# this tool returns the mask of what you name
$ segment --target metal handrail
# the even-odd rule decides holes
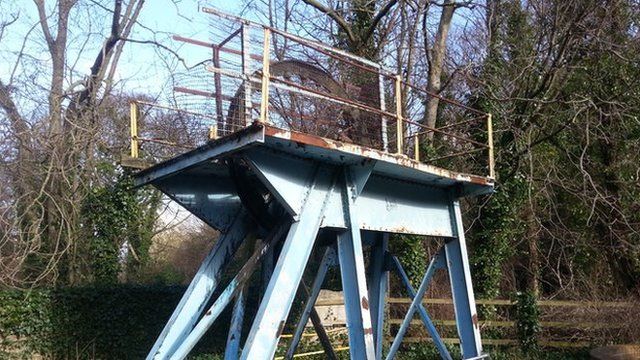
[[[495,179],[495,168],[492,115],[473,108],[454,100],[449,99],[410,83],[380,64],[319,42],[310,40],[275,28],[254,22],[207,7],[201,9],[206,13],[239,23],[240,27],[231,33],[223,40],[216,44],[174,35],[175,40],[213,49],[214,66],[207,66],[206,69],[214,73],[216,92],[210,92],[179,87],[174,87],[175,91],[216,98],[216,117],[141,101],[131,102],[131,158],[139,157],[139,142],[149,140],[138,137],[138,103],[215,119],[222,124],[222,129],[209,130],[210,132],[227,131],[225,119],[222,113],[222,101],[232,99],[222,94],[220,76],[242,79],[245,88],[245,113],[247,126],[252,121],[251,108],[259,106],[259,122],[270,124],[269,111],[269,89],[274,88],[324,100],[381,116],[382,150],[388,152],[387,135],[387,121],[394,118],[396,125],[396,153],[404,156],[409,149],[405,149],[405,139],[412,139],[414,160],[420,162],[420,137],[436,133],[478,147],[475,149],[448,154],[425,160],[429,162],[461,156],[482,151],[487,151],[488,178]],[[379,76],[380,98],[379,106],[372,106],[345,97],[316,90],[279,77],[271,76],[269,69],[270,65],[271,39],[274,33],[331,58]],[[407,87],[443,102],[477,115],[473,118],[438,127],[431,127],[421,122],[414,121],[404,114],[403,92]],[[448,131],[455,127],[482,120],[486,121],[487,142],[483,143]],[[220,68],[219,51],[240,56],[242,60],[242,73]],[[248,31],[250,27],[261,29],[263,33],[261,55],[253,54],[248,51]],[[386,106],[383,86],[385,77],[393,79],[395,111],[389,111]],[[247,59],[261,60],[261,72],[251,73],[247,66]],[[258,84],[261,92],[259,104],[251,100],[251,84]],[[242,39],[240,50],[232,49],[225,46],[230,40],[239,35]]]

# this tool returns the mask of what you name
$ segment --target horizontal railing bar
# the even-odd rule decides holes
[[[286,36],[293,40],[299,41],[310,47],[315,46],[332,52],[373,67],[376,68],[382,69],[381,64],[366,59],[349,53],[334,47],[315,41],[303,38],[266,25],[255,22],[245,19],[208,7],[203,7],[201,10],[205,13],[215,15],[234,21],[249,25],[263,28],[279,34],[283,36]],[[392,73],[391,71],[387,71],[388,73]]]
[[[428,126],[408,119],[403,118],[403,122],[410,124],[426,129],[428,129],[422,133],[433,132],[443,134],[457,139],[471,143],[484,148],[488,148],[490,146],[487,144],[481,143],[467,138],[437,129]]]
[[[195,112],[178,108],[167,106],[149,102],[137,100],[133,101],[139,104],[159,108],[175,111],[182,112],[194,115],[210,118],[215,120],[218,118],[217,117],[205,114]]]
[[[150,142],[159,143],[165,145],[173,146],[187,149],[191,149],[193,147],[179,144],[165,140],[161,139],[139,137],[136,139],[142,142]]]
[[[228,53],[236,55],[242,55],[242,51],[233,49],[226,47],[220,47],[215,44],[199,40],[184,37],[177,35],[173,35],[173,39],[177,41],[185,42],[190,44],[210,48],[215,48],[217,47],[219,51]],[[250,57],[255,60],[262,61],[262,56],[255,54],[249,54]]]
[[[474,109],[463,104],[455,100],[446,98],[440,95],[419,87],[418,86],[404,80],[401,82],[411,88],[424,93],[432,97],[438,98],[440,100],[450,104],[455,105],[467,110],[475,113],[481,115],[487,116],[489,114],[484,112]]]
[[[478,152],[485,151],[485,148],[477,148],[475,149],[469,150],[455,153],[438,157],[426,160],[425,162],[431,162],[445,159],[460,156],[466,155]]]
[[[475,117],[471,119],[462,121],[456,123],[450,124],[436,128],[440,130],[454,127],[462,125],[469,123],[476,122],[480,120],[486,120],[486,115],[482,115],[484,116]]]
[[[173,91],[179,92],[206,97],[215,98],[217,94],[216,92],[209,92],[201,90],[182,87],[174,87]],[[233,97],[227,95],[221,94],[220,96],[223,100],[228,102],[233,101]],[[259,103],[254,101],[252,104],[254,106],[259,106]],[[217,117],[211,117],[217,120]],[[199,114],[198,112],[193,114]]]
[[[300,39],[293,36],[287,33],[283,33],[274,31],[284,37],[294,41],[312,48],[317,51],[327,56],[350,65],[352,65],[362,70],[379,75],[386,75],[379,71],[379,67],[373,68],[362,65],[354,61],[347,58],[344,58],[338,55],[333,54],[329,51],[324,50],[316,47],[310,46],[304,42],[300,41]],[[391,76],[390,74],[385,76]]]
[[[395,117],[395,114],[394,114],[375,108],[344,98],[320,92],[313,89],[302,86],[292,82],[275,77],[270,77],[271,81],[273,81],[272,85],[275,87],[277,82],[286,85],[288,91],[303,93],[319,98],[332,101],[340,104],[376,114],[386,116]]]

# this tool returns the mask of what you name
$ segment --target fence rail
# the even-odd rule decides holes
[[[569,309],[588,309],[597,308],[623,311],[636,308],[638,303],[621,301],[584,301],[562,300],[537,300],[538,306],[548,309],[564,308]],[[622,322],[608,322],[573,320],[541,321],[539,323],[542,329],[559,329],[563,331],[578,330],[620,329],[626,325]],[[542,338],[538,342],[539,346],[554,348],[585,348],[594,344],[590,341],[581,339],[566,341]],[[511,320],[479,320],[479,325],[483,328],[515,328],[518,322]],[[339,307],[344,305],[343,299],[320,299],[315,303],[316,309],[327,308],[332,308],[328,313],[340,313]],[[483,338],[483,344],[490,346],[515,346],[519,343],[517,339],[511,338]],[[475,304],[483,306],[512,306],[517,305],[516,301],[508,299],[478,299]],[[435,306],[446,305],[452,305],[452,298],[425,298],[422,304]],[[346,328],[344,323],[338,322],[324,324],[332,328],[328,332],[334,337],[339,334],[346,334]],[[412,302],[410,298],[388,297],[385,302],[390,306],[399,306],[408,305]],[[404,343],[422,343],[433,341],[427,336],[409,336],[404,339]],[[455,320],[445,319],[434,319],[433,321],[436,326],[452,328],[456,326]],[[403,318],[397,317],[391,317],[386,323],[391,326],[396,326],[401,324]],[[451,344],[459,344],[459,338],[443,337],[443,342]],[[313,332],[307,332],[302,336],[308,340],[314,341],[317,335]],[[297,354],[298,357],[321,354],[322,350]],[[336,351],[348,350],[341,341]],[[411,320],[411,325],[422,325],[421,320]],[[281,336],[285,341],[292,336],[285,334]],[[390,342],[393,338],[390,333],[386,338]]]

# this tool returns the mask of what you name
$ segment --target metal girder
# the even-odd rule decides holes
[[[250,150],[245,152],[245,157],[255,173],[295,220],[299,214],[301,210],[310,185],[313,180],[315,172],[317,168],[317,163],[288,155],[275,151],[252,151]]]
[[[219,158],[249,147],[254,144],[264,142],[264,127],[259,125],[253,125],[227,136],[207,143],[207,144],[169,160],[146,169],[136,174],[134,181],[134,186],[140,186],[155,182],[167,176],[173,175],[202,163]]]
[[[323,167],[318,167],[297,220],[292,225],[284,243],[277,262],[254,321],[240,359],[258,360],[263,359],[271,359],[276,351],[276,347],[294,298],[316,238],[329,196],[333,190],[334,184],[334,170]]]
[[[236,251],[251,229],[252,221],[246,212],[243,210],[238,212],[228,231],[220,236],[216,244],[202,264],[151,350],[147,356],[147,360],[159,360],[168,358],[191,330],[217,286],[225,266],[232,258]]]
[[[357,199],[356,187],[351,171],[345,168],[342,175],[342,189],[345,212],[345,221],[348,225],[348,230],[338,233],[337,240],[338,255],[340,264],[343,292],[345,300],[345,309],[348,323],[349,347],[351,359],[360,359],[375,360],[375,352],[370,310],[364,265],[361,237],[354,205]]]
[[[317,271],[317,273],[306,301],[304,309],[301,315],[292,338],[291,343],[285,356],[285,359],[292,359],[296,349],[302,337],[303,333],[312,311],[314,310],[314,306],[329,268],[335,264],[336,260],[335,250],[331,247],[327,247]],[[328,353],[328,357],[332,356]],[[335,358],[335,354],[333,354],[333,358]]]
[[[354,204],[353,209],[357,219],[358,229],[392,233],[408,233],[422,235],[452,237],[448,192],[443,189],[371,174],[366,181],[366,185],[358,196],[358,201]],[[332,196],[330,203],[331,211],[327,213],[321,226],[332,228],[346,228],[342,195],[337,193]]]
[[[239,356],[239,349],[244,315],[245,301],[245,288],[236,295],[234,306],[232,313],[231,324],[230,326],[226,344],[224,360],[237,360]]]
[[[222,232],[225,232],[242,206],[234,185],[229,178],[224,176],[197,175],[190,177],[189,181],[184,181],[183,177],[168,177],[158,181],[154,185],[173,200],[195,215],[200,219],[212,227]]]
[[[427,289],[434,272],[438,268],[443,268],[447,265],[444,264],[444,254],[440,250],[431,260],[417,292],[413,298],[410,306],[396,335],[388,353],[386,359],[390,360],[394,358],[398,350],[415,312],[421,305],[422,300]]]
[[[454,306],[456,323],[460,341],[460,345],[464,359],[476,358],[482,355],[482,348],[474,295],[473,291],[468,257],[461,214],[459,200],[451,198],[450,209],[452,221],[451,225],[455,233],[455,238],[445,243],[445,250]]]
[[[443,360],[448,360],[452,359],[436,328],[423,305],[420,301],[416,303],[418,312],[423,323],[430,335]],[[412,300],[416,298],[416,292],[411,283],[398,258],[387,253],[387,262],[394,268]],[[440,261],[438,265],[442,268],[446,267],[444,261]],[[443,255],[439,253],[440,260],[443,260]]]
[[[376,161],[370,159],[366,159],[355,165],[348,166],[347,168],[350,174],[350,178],[352,179],[354,188],[354,194],[357,198],[362,192],[374,168]]]
[[[388,239],[389,235],[385,233],[375,233],[367,232],[368,237],[372,238],[371,249],[370,267],[369,290],[370,309],[372,322],[373,332],[376,354],[376,359],[381,359],[384,336],[384,331],[385,301],[388,288],[389,273],[385,267],[385,256],[388,246]]]
[[[237,294],[239,294],[259,263],[260,259],[266,254],[269,248],[280,239],[286,229],[286,223],[282,223],[275,227],[265,241],[257,243],[256,249],[252,255],[245,263],[241,269],[209,309],[202,317],[179,345],[175,351],[170,357],[171,360],[181,360],[185,358],[217,318]]]

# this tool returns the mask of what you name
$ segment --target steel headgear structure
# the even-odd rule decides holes
[[[401,112],[400,79],[379,66],[327,46],[309,42],[304,44],[334,58],[375,68],[381,84],[374,103],[359,102],[349,95],[349,89],[322,67],[291,59],[270,62],[270,34],[278,31],[205,8],[205,12],[239,23],[239,29],[220,43],[209,45],[214,50],[213,63],[207,68],[215,74],[216,91],[200,92],[216,99],[215,130],[211,140],[198,147],[138,172],[135,177],[136,186],[151,184],[222,234],[201,266],[149,354],[147,359],[184,359],[227,306],[233,308],[224,359],[272,359],[298,289],[306,290],[307,299],[285,358],[292,357],[310,318],[329,359],[336,355],[313,308],[329,268],[339,268],[343,290],[351,359],[393,359],[416,311],[443,359],[452,359],[421,301],[436,270],[448,272],[463,359],[477,359],[483,356],[460,209],[460,198],[493,192],[490,115],[482,114],[487,122],[488,143],[481,148],[488,151],[489,176],[469,175],[418,161],[418,135],[430,131],[455,144],[462,144],[463,136],[414,124]],[[400,262],[387,248],[390,233],[431,236],[444,239],[444,245],[431,260],[417,290],[411,284]],[[412,301],[387,354],[383,354],[385,306],[390,270],[397,273]],[[253,319],[245,318],[245,292],[249,278],[261,267],[263,286],[259,307]],[[222,67],[219,53],[233,36],[241,36],[241,50],[226,49],[242,58],[242,71],[235,73]],[[253,244],[254,250],[226,287],[220,289],[222,276],[241,244]],[[247,51],[249,28],[264,32],[262,58]],[[322,254],[313,282],[308,289],[300,282],[313,252]],[[384,77],[395,83],[396,113],[389,113],[385,107]],[[132,110],[132,156],[138,156],[138,144],[145,139],[138,134],[137,109]],[[242,83],[225,99],[220,75],[235,77]],[[406,137],[416,140],[413,159],[406,156]],[[247,64],[253,55],[262,61],[262,68],[256,72]],[[308,111],[335,117],[324,123]],[[371,248],[367,267],[362,253],[365,247]],[[288,91],[287,101],[271,90]],[[249,334],[241,332],[245,321],[250,321]],[[301,43],[306,41],[290,34],[279,33]],[[302,98],[312,99],[315,104],[304,103]],[[180,90],[197,94],[197,90]]]

